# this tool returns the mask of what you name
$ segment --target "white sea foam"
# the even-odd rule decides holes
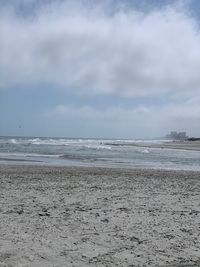
[[[41,140],[42,139],[36,138],[31,140],[30,141],[31,144],[40,145],[42,143]]]
[[[138,140],[132,139],[128,140],[120,139],[114,140],[110,139],[104,140],[106,139],[75,139],[55,138],[33,138],[25,139],[21,138],[17,139],[12,138],[14,139],[10,139],[10,143],[15,144],[22,144],[43,145],[47,145],[58,146],[62,145],[67,146],[71,145],[76,146],[85,145],[92,146],[96,146],[96,149],[107,149],[111,149],[111,144],[115,145],[122,144],[141,143],[157,143],[166,142],[169,140]],[[109,145],[106,144],[108,143]]]
[[[18,144],[17,143],[16,139],[10,139],[10,143],[14,144]]]
[[[146,150],[142,150],[141,152],[147,154],[149,154],[150,153],[148,149],[144,149]]]
[[[99,150],[103,149],[101,150],[111,150],[112,149],[111,146],[101,145],[86,145],[82,146],[85,147],[89,149]]]

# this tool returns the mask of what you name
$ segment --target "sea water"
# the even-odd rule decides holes
[[[194,151],[163,148],[152,148],[147,146],[153,143],[167,142],[163,140],[116,140],[94,139],[45,138],[33,137],[35,138],[25,137],[0,137],[0,163],[9,164],[34,164],[41,165],[64,166],[95,166],[127,168],[145,168],[162,169],[185,170],[200,170],[200,151]],[[135,146],[134,144],[139,144],[139,146]]]

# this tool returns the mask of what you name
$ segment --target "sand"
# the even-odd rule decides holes
[[[75,168],[71,167],[63,168],[58,167],[6,166],[1,165],[0,170],[1,185],[0,190],[0,266],[62,267],[67,266],[81,267],[92,266],[123,266],[145,266],[160,267],[175,266],[200,267],[200,172],[194,172],[146,170],[128,170],[97,168]]]

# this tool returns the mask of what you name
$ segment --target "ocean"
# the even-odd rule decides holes
[[[0,164],[31,164],[38,165],[65,166],[108,167],[131,168],[144,168],[178,170],[200,170],[200,151],[194,151],[164,148],[152,148],[146,147],[147,144],[167,142],[164,140],[116,140],[94,139],[47,138],[42,138],[36,137],[32,138],[28,137],[0,137]],[[139,144],[139,146],[133,146],[133,144]],[[145,147],[141,147],[143,143]]]

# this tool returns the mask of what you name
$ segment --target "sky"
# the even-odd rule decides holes
[[[0,0],[0,136],[41,136],[87,138],[146,138],[161,137],[173,130],[178,131],[185,131],[191,136],[200,136],[200,20],[198,12],[200,5],[200,0],[186,0],[92,0]]]

